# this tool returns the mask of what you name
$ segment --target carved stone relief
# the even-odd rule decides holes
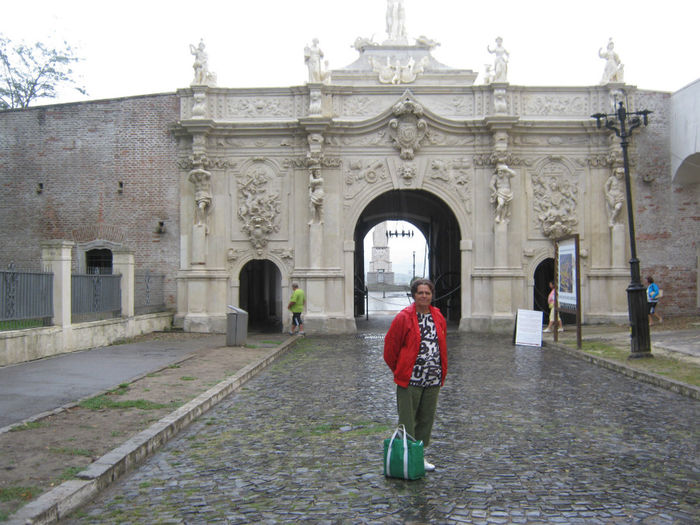
[[[344,196],[345,200],[350,200],[357,196],[367,185],[373,185],[380,181],[384,181],[388,179],[388,171],[384,160],[353,160],[348,162],[346,169],[344,171],[345,189]]]
[[[269,236],[279,231],[280,227],[280,211],[281,201],[279,192],[273,189],[271,183],[275,176],[271,167],[261,161],[256,161],[249,166],[238,181],[238,202],[237,215],[241,223],[241,230],[247,234],[252,245],[259,254],[268,243]]]
[[[428,65],[429,59],[426,55],[417,62],[411,55],[405,64],[401,64],[400,60],[396,59],[393,63],[388,56],[385,64],[376,60],[372,57],[367,58],[374,72],[378,74],[378,81],[382,84],[391,84],[395,85],[413,83],[418,77],[424,73],[425,67]]]
[[[392,111],[395,117],[389,121],[389,133],[393,141],[396,148],[400,150],[400,157],[404,160],[413,160],[415,153],[427,132],[427,122],[422,117],[423,113],[423,109],[421,105],[407,98],[393,106]]]
[[[283,98],[268,98],[259,97],[255,98],[239,98],[227,100],[226,117],[230,118],[235,117],[261,118],[278,117],[293,117],[294,115],[292,98],[287,97]]]
[[[550,162],[532,177],[533,205],[534,214],[545,236],[551,239],[559,238],[573,233],[574,227],[578,222],[577,213],[578,187],[574,178],[563,164],[556,162]]]
[[[457,193],[462,201],[468,214],[471,214],[472,208],[472,182],[474,174],[474,169],[471,160],[467,158],[448,160],[435,159],[430,162],[428,176],[429,180],[435,181],[441,185],[446,185]]]
[[[590,113],[589,105],[586,97],[579,95],[534,95],[524,94],[522,98],[523,113],[527,115],[539,115],[543,116],[554,115],[584,115],[588,116]]]

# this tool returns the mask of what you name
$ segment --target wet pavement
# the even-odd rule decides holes
[[[295,348],[185,430],[129,475],[112,486],[67,523],[533,523],[616,523],[683,524],[700,522],[700,404],[696,401],[628,378],[549,348],[515,347],[505,335],[449,333],[449,371],[441,396],[431,446],[425,454],[438,468],[421,480],[411,482],[384,478],[381,466],[382,440],[390,434],[396,421],[394,390],[390,372],[381,358],[385,323],[359,323],[360,334],[301,338]]]

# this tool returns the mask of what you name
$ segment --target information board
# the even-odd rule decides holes
[[[517,313],[516,322],[515,345],[537,346],[541,348],[542,342],[543,311],[518,309]]]

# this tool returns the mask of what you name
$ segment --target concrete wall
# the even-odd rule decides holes
[[[41,241],[56,239],[76,241],[73,253],[74,270],[79,269],[85,247],[99,247],[107,241],[109,247],[120,246],[134,252],[136,272],[147,270],[166,275],[165,290],[166,304],[171,307],[175,304],[175,275],[179,262],[179,236],[178,221],[179,199],[175,149],[176,141],[168,129],[179,117],[179,100],[173,93],[49,106],[0,112],[0,244],[0,266],[5,267],[13,261],[18,269],[39,269]],[[158,221],[164,221],[166,233],[156,233]]]
[[[671,167],[673,175],[673,182],[677,184],[695,184],[700,183],[700,78],[694,82],[673,94],[671,98],[671,111],[672,125],[670,130],[671,152]]]
[[[111,345],[117,341],[168,328],[172,325],[172,312],[162,312],[127,318],[114,319],[69,325],[62,328],[58,326],[23,330],[0,331],[0,366],[5,366],[64,353]]]

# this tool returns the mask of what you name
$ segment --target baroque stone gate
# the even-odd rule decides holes
[[[387,26],[388,39],[382,43],[360,38],[354,43],[360,57],[344,69],[325,71],[317,40],[306,51],[309,81],[305,86],[275,89],[228,89],[214,86],[209,73],[198,71],[190,88],[180,90],[181,118],[173,129],[177,138],[180,179],[181,268],[178,277],[176,323],[191,331],[224,331],[227,305],[241,306],[256,313],[253,319],[279,326],[288,319],[285,306],[294,280],[307,292],[307,326],[310,331],[345,332],[355,331],[356,289],[364,284],[362,238],[375,224],[388,219],[404,219],[418,226],[428,241],[431,278],[449,280],[459,291],[440,307],[463,329],[496,329],[510,327],[517,309],[533,307],[534,276],[538,265],[554,255],[552,240],[573,233],[580,234],[584,321],[626,319],[627,254],[618,143],[596,128],[590,114],[610,111],[624,86],[628,103],[635,103],[636,89],[618,82],[586,87],[521,87],[508,84],[501,40],[497,42],[494,74],[482,85],[474,85],[474,71],[452,69],[436,61],[430,52],[437,44],[424,36],[409,44],[401,19]]]

